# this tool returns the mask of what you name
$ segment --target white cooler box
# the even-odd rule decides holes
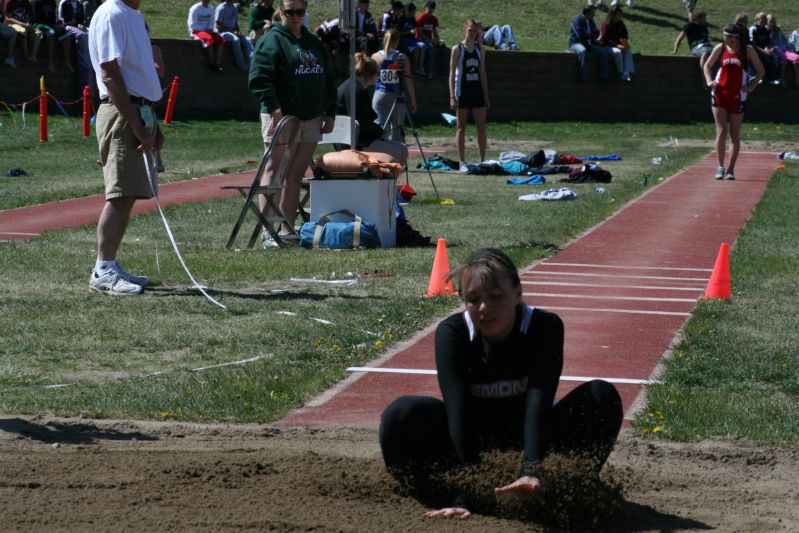
[[[382,247],[396,247],[396,215],[395,211],[396,193],[396,178],[376,178],[374,179],[318,179],[310,180],[311,221],[317,222],[323,215],[339,210],[346,209],[362,217],[363,220],[374,224],[380,237]],[[346,219],[340,215],[335,215],[332,220],[337,221]]]

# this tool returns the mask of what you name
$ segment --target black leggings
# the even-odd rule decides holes
[[[544,435],[546,453],[555,453],[580,456],[587,459],[591,469],[598,473],[612,450],[621,426],[623,415],[621,400],[614,386],[601,379],[581,384],[553,406]],[[436,398],[420,396],[403,396],[391,403],[382,414],[379,433],[380,444],[384,460],[389,471],[396,473],[417,469],[423,465],[455,465],[457,460],[450,436],[444,402]],[[518,431],[504,432],[507,436],[501,438],[499,443],[495,435],[480,435],[489,438],[501,448],[522,449],[520,425]],[[507,425],[517,425],[522,419],[507,420]],[[497,413],[497,417],[502,417],[503,413]]]

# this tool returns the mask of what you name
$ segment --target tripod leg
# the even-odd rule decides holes
[[[406,113],[406,118],[409,122],[411,131],[415,139],[421,155],[423,159],[429,177],[435,193],[437,198],[441,199],[431,173],[428,162],[424,153],[412,118],[410,113]]]

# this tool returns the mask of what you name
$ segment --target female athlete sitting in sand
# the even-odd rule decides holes
[[[436,466],[446,465],[456,471],[479,464],[481,452],[497,449],[523,451],[520,472],[507,474],[508,484],[495,489],[496,494],[531,493],[540,489],[547,479],[541,461],[552,452],[581,458],[585,474],[596,477],[612,449],[620,428],[623,414],[620,397],[612,384],[599,380],[583,383],[559,401],[554,401],[563,363],[564,328],[558,315],[523,304],[520,277],[511,259],[499,249],[480,249],[451,275],[457,279],[466,310],[441,321],[436,331],[435,353],[439,384],[444,401],[432,397],[402,396],[388,406],[382,415],[379,438],[384,460],[389,471],[401,481],[421,486],[430,482],[430,474]],[[427,517],[467,517],[471,514],[466,487],[458,487],[450,506],[426,512]]]

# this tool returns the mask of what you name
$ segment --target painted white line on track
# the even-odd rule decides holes
[[[570,276],[593,277],[627,278],[662,280],[683,281],[690,281],[707,282],[709,278],[688,278],[676,277],[654,276],[627,274],[613,274],[591,273],[568,272],[558,271],[542,271],[534,270],[530,272],[539,275],[557,275]]]
[[[9,235],[30,236],[40,236],[40,233],[36,233],[16,232],[4,232],[0,231],[0,235]]]
[[[541,266],[565,266],[574,267],[597,268],[651,270],[680,271],[693,271],[712,272],[712,268],[669,267],[645,266],[605,265],[607,264],[590,264],[561,262],[543,262],[538,265]]]
[[[437,371],[433,369],[386,368],[385,367],[349,367],[346,372],[361,372],[384,373],[401,374],[424,375],[437,375]],[[650,380],[622,378],[572,376],[561,376],[559,380],[564,381],[586,382],[598,379],[601,379],[610,383],[639,384],[647,384],[656,383]]]
[[[624,309],[602,308],[569,307],[546,306],[546,310],[577,311],[589,311],[593,313],[600,312],[614,313],[633,314],[655,315],[676,316],[682,316],[687,317],[691,314],[687,312],[673,312],[663,311],[641,310]]]
[[[608,296],[586,295],[554,293],[536,292],[524,292],[523,295],[528,296],[549,297],[558,298],[593,299],[598,300],[620,300],[643,301],[666,302],[683,302],[690,303],[694,302],[699,298],[669,298],[647,297],[623,296]]]
[[[522,280],[523,285],[565,286],[578,287],[590,287],[611,288],[632,289],[655,290],[688,291],[704,291],[704,287],[687,287],[665,286],[653,286],[631,285],[597,284],[587,283],[536,281],[528,281]]]

